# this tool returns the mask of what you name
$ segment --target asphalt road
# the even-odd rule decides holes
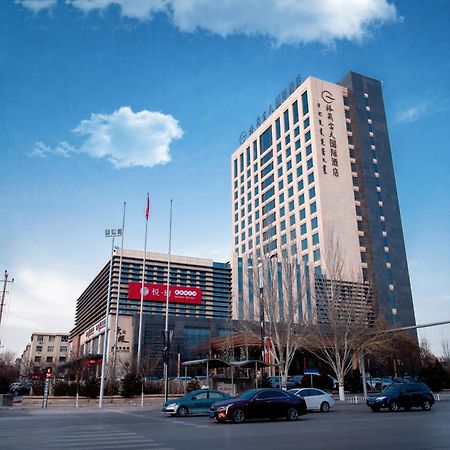
[[[388,412],[373,413],[364,405],[337,405],[328,414],[314,413],[303,416],[298,422],[288,422],[284,420],[251,422],[238,425],[216,423],[203,416],[180,418],[167,417],[155,410],[125,409],[36,410],[0,410],[0,449],[148,449],[152,450],[173,449],[214,449],[299,449],[408,449],[450,449],[450,401],[444,401],[434,405],[430,412],[417,411],[392,413]]]

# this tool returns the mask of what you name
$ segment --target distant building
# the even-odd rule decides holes
[[[171,255],[169,312],[170,318],[170,329],[175,331],[172,347],[172,363],[175,364],[179,353],[182,360],[196,356],[195,350],[201,343],[208,342],[211,337],[223,334],[231,315],[231,272],[228,264],[206,259]],[[116,332],[116,315],[118,310],[117,347],[116,359],[118,368],[132,361],[137,352],[139,327],[143,256],[143,251],[123,250],[121,274],[119,270],[120,262],[120,250],[116,250],[113,256],[113,268],[107,354],[109,359],[113,354]],[[71,358],[76,357],[83,360],[100,363],[103,346],[110,260],[108,261],[77,300],[75,325],[70,334]],[[142,354],[150,355],[161,360],[165,319],[165,311],[168,258],[166,254],[147,252],[146,261],[142,334]],[[120,282],[120,302],[118,302],[118,290]]]
[[[257,121],[256,126],[241,134],[241,144],[231,157],[232,217],[233,252],[232,264],[233,282],[233,319],[257,319],[257,287],[253,286],[252,271],[258,264],[258,258],[270,256],[296,260],[304,272],[305,286],[298,286],[298,291],[302,290],[302,315],[304,320],[320,320],[320,306],[316,303],[315,281],[333,278],[326,255],[338,240],[340,256],[345,264],[344,280],[352,283],[359,282],[364,293],[364,285],[370,284],[375,309],[393,326],[415,324],[415,319],[400,215],[381,84],[378,80],[351,72],[336,84],[312,77],[294,84]]]
[[[57,333],[35,332],[31,335],[30,342],[21,355],[21,375],[26,376],[40,373],[40,370],[50,366],[55,367],[66,362],[68,353],[69,333]]]

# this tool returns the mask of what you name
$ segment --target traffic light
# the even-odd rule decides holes
[[[47,379],[48,378],[52,378],[52,367],[47,367],[45,371]]]

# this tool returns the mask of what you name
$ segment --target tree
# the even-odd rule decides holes
[[[337,240],[330,238],[331,245],[322,252],[322,275],[315,277],[313,290],[316,306],[316,314],[315,321],[306,325],[306,334],[303,340],[303,346],[332,369],[339,383],[339,400],[345,400],[344,383],[345,375],[351,370],[356,358],[363,351],[368,352],[372,351],[388,339],[383,332],[386,328],[384,321],[374,319],[374,310],[372,302],[372,290],[370,285],[362,281],[360,276],[347,268],[341,253],[339,244]]]
[[[0,393],[7,393],[9,389],[9,385],[13,382],[17,381],[19,374],[19,369],[15,363],[15,355],[11,352],[7,351],[0,354]]]
[[[275,257],[264,256],[258,260],[258,267],[252,266],[252,282],[254,287],[259,286],[259,300],[255,301],[255,307],[256,314],[264,324],[264,337],[268,338],[269,344],[265,346],[273,362],[277,368],[283,386],[287,385],[288,372],[296,351],[300,348],[302,340],[302,328],[299,324],[303,321],[302,291],[301,287],[304,281],[304,272],[300,264],[295,258],[289,259],[285,257],[279,259]],[[261,330],[247,323],[242,325],[247,333],[254,339],[261,337]]]

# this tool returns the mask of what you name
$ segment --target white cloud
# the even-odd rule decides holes
[[[395,121],[398,123],[410,123],[418,119],[420,115],[424,113],[426,110],[426,106],[423,104],[419,105],[417,105],[406,110],[401,112],[402,113],[397,114]]]
[[[120,7],[121,14],[126,17],[142,20],[150,20],[153,13],[167,10],[167,0],[66,0],[66,3],[87,13],[88,13],[94,10],[102,10],[114,5]]]
[[[176,27],[185,32],[191,32],[202,29],[224,37],[235,34],[241,34],[249,36],[267,36],[278,45],[286,43],[290,44],[305,43],[316,41],[329,44],[336,40],[359,40],[370,33],[371,29],[382,24],[399,20],[395,6],[387,0],[220,0],[66,0],[67,4],[86,13],[96,10],[101,11],[114,5],[118,7],[122,16],[144,21],[151,20],[153,14],[158,12],[166,14]]]
[[[42,10],[51,8],[57,4],[57,0],[15,0],[15,4],[19,4],[26,8],[31,10],[34,12],[38,12]]]
[[[58,155],[68,157],[73,154],[83,154],[96,158],[107,158],[116,168],[141,167],[151,167],[161,164],[165,164],[171,160],[170,151],[170,145],[173,140],[181,138],[183,133],[176,120],[170,115],[145,110],[134,113],[130,107],[122,107],[110,114],[92,114],[90,119],[84,120],[72,131],[81,138],[82,142],[77,148],[64,141],[53,148],[41,142],[37,142],[30,156],[45,157],[49,155]]]

